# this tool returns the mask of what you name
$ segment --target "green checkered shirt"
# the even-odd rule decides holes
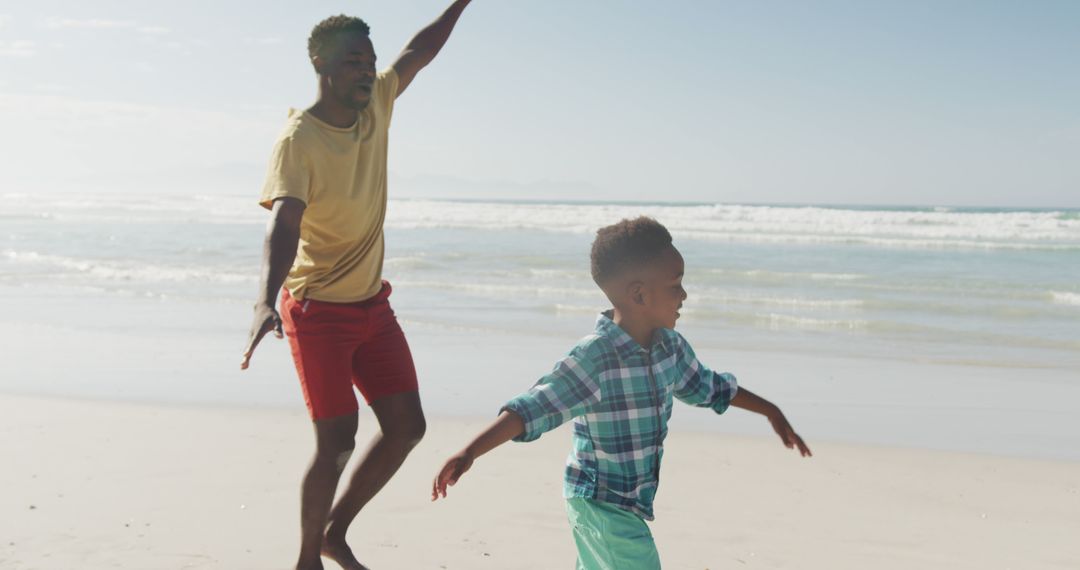
[[[674,397],[692,405],[711,408],[718,413],[724,413],[737,390],[736,379],[730,374],[713,372],[699,362],[690,346],[680,334],[670,329],[658,329],[650,350],[645,350],[612,320],[609,312],[599,316],[594,333],[582,339],[548,375],[540,379],[530,390],[507,403],[503,409],[515,412],[524,420],[525,430],[515,441],[531,441],[573,418],[573,449],[568,458],[565,472],[564,497],[597,499],[635,513],[647,520],[653,520],[653,500],[657,489],[660,464]]]

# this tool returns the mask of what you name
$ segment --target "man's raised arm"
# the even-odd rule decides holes
[[[396,96],[400,96],[410,84],[418,72],[432,61],[445,44],[458,19],[470,0],[456,0],[444,12],[441,16],[417,33],[404,48],[393,65],[394,69],[398,76],[398,87]]]

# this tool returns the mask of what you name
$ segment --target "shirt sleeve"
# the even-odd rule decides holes
[[[699,361],[689,344],[680,335],[677,340],[677,371],[680,379],[675,383],[674,393],[675,397],[688,404],[700,407],[709,407],[719,414],[725,413],[738,389],[736,378],[728,373],[717,373],[708,368]]]
[[[291,137],[283,137],[275,144],[272,154],[259,203],[265,208],[270,209],[274,200],[284,197],[296,198],[307,204],[309,200],[311,173],[310,164],[302,152],[297,142]]]
[[[501,411],[511,411],[522,417],[526,429],[513,441],[526,442],[536,440],[543,434],[554,429],[572,418],[583,415],[599,402],[601,398],[597,367],[591,358],[586,355],[584,350],[577,348],[555,365],[553,371],[539,380],[530,390],[507,403]]]
[[[393,67],[389,67],[377,74],[374,87],[375,99],[387,121],[387,126],[389,126],[391,120],[399,82],[399,78],[397,73]]]

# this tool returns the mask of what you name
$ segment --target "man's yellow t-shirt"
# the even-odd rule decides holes
[[[289,197],[302,200],[306,205],[302,220],[297,255],[284,284],[293,298],[345,303],[366,300],[380,291],[384,252],[383,227],[387,202],[387,164],[388,131],[398,84],[397,73],[391,68],[377,74],[368,108],[358,114],[357,123],[348,128],[332,127],[306,112],[290,109],[288,122],[275,144],[260,202],[269,209],[276,198]]]

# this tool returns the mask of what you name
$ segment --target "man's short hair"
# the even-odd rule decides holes
[[[309,57],[313,59],[317,56],[325,57],[338,46],[342,37],[347,33],[356,32],[367,36],[371,33],[369,26],[360,18],[340,14],[326,18],[320,22],[313,28],[308,40],[308,47]]]
[[[634,219],[624,219],[615,224],[599,229],[591,248],[591,270],[594,281],[601,287],[610,280],[628,268],[641,266],[653,260],[665,251],[672,243],[672,238],[667,229],[653,218],[642,216]]]

